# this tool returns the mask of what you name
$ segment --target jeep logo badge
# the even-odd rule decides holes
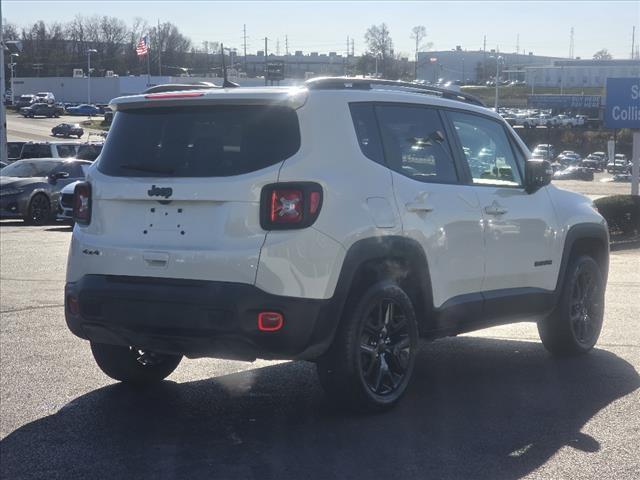
[[[165,198],[169,198],[172,194],[173,193],[172,188],[168,187],[157,187],[156,185],[152,185],[151,190],[150,188],[147,192],[150,197],[156,196],[160,196]]]

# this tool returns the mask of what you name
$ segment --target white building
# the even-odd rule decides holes
[[[535,87],[605,87],[607,78],[623,77],[627,78],[640,77],[640,60],[557,60],[549,65],[533,66],[525,67],[526,83]]]

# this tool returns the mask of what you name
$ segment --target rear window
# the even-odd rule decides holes
[[[297,113],[286,106],[258,106],[228,106],[166,107],[135,109],[117,112],[99,160],[98,169],[106,175],[136,177],[170,176],[183,177],[209,177],[238,175],[258,170],[282,161],[296,153],[300,147],[300,135]]]

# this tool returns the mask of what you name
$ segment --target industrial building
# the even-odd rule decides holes
[[[525,67],[525,77],[527,84],[536,87],[558,87],[562,88],[581,87],[605,87],[607,78],[640,78],[640,60],[592,60],[572,59],[570,60],[556,60],[546,65],[538,65]]]
[[[528,66],[547,65],[560,58],[535,55],[531,53],[527,54],[498,52],[494,50],[486,51],[467,51],[458,47],[454,50],[418,52],[418,58],[417,79],[433,83],[441,79],[445,81],[463,81],[469,83],[483,82],[495,77],[496,67],[496,57],[501,57],[499,66],[500,78],[507,80],[525,80],[525,71]]]

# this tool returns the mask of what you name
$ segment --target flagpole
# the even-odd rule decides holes
[[[147,87],[151,86],[150,85],[150,49],[148,49],[147,52],[147,57],[148,75]]]

